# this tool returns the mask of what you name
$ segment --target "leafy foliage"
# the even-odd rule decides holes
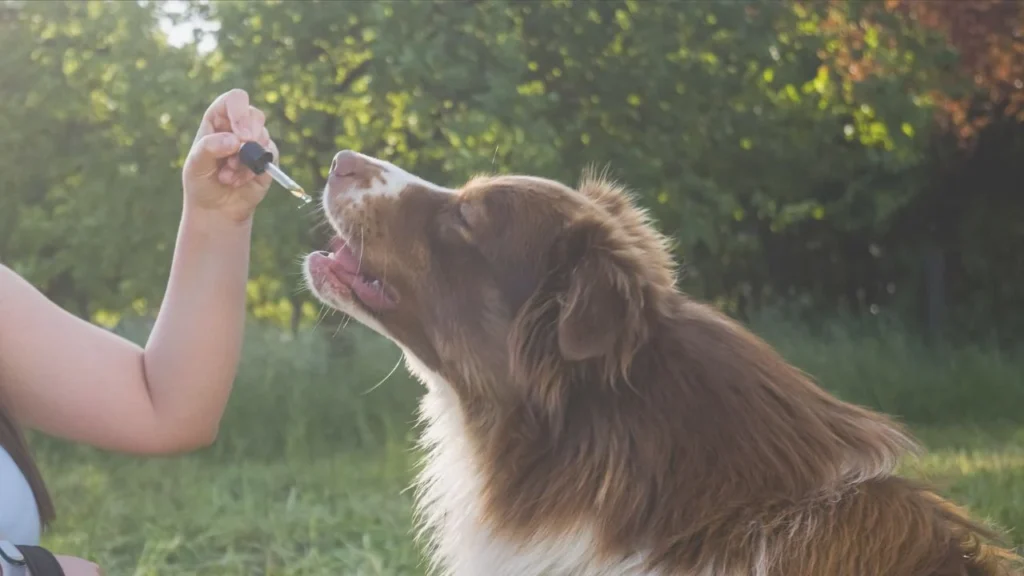
[[[158,302],[166,280],[180,205],[180,168],[207,96],[193,90],[192,82],[207,83],[207,71],[183,51],[171,49],[158,36],[152,8],[134,3],[28,3],[7,6],[0,43],[4,111],[0,117],[0,147],[3,226],[0,235],[0,257],[11,263],[55,299],[85,315],[103,308],[129,308],[133,303]]]
[[[942,54],[930,75],[934,79],[928,94],[934,100],[940,123],[953,132],[962,144],[970,144],[978,137],[981,130],[1003,115],[1024,119],[1024,8],[1021,3],[1011,0],[973,0],[969,2],[916,2],[908,0],[887,0],[883,3],[865,3],[856,10],[857,20],[844,18],[844,9],[832,10],[830,20],[831,29],[840,40],[835,61],[838,70],[856,81],[871,76],[899,74],[898,67],[876,57],[882,45],[891,52],[899,51],[901,45],[936,51]]]
[[[979,102],[978,86],[1013,115],[1019,48],[1004,1],[988,0],[989,9],[952,8],[953,3],[864,3],[755,0],[743,3],[578,2],[558,1],[525,3],[449,2],[330,2],[192,3],[186,15],[215,23],[215,50],[205,53],[196,42],[170,47],[158,27],[163,8],[158,3],[4,3],[0,16],[0,92],[6,104],[0,116],[0,258],[18,268],[59,302],[91,316],[150,310],[160,301],[177,220],[179,164],[204,105],[227,86],[243,86],[266,113],[287,171],[314,190],[323,185],[332,154],[347,147],[390,160],[431,179],[455,186],[475,172],[529,172],[572,182],[587,165],[603,166],[631,187],[675,243],[690,272],[685,288],[742,315],[784,300],[816,312],[890,310],[906,319],[921,315],[916,303],[933,286],[921,269],[926,255],[940,253],[950,262],[948,300],[957,327],[1018,333],[1024,325],[998,308],[1024,299],[1020,289],[990,288],[995,274],[1020,260],[1000,247],[1019,240],[1019,229],[1000,207],[1021,201],[994,183],[982,194],[968,193],[979,170],[1016,165],[1008,153],[964,151],[950,143],[971,120],[954,107]],[[327,232],[314,208],[298,211],[288,195],[275,191],[257,215],[251,293],[252,313],[296,328],[314,312],[297,271],[297,257],[324,244]],[[978,141],[1020,134],[1015,120],[974,124]],[[979,271],[983,281],[956,280]]]

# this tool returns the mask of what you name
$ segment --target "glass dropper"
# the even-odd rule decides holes
[[[250,141],[243,144],[238,154],[240,161],[256,174],[269,173],[275,181],[305,203],[311,202],[312,198],[305,192],[303,188],[273,163],[273,153],[265,149],[258,142]]]

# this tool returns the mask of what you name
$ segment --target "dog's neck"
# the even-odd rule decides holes
[[[615,560],[603,560],[594,552],[599,548],[595,531],[588,525],[579,525],[563,534],[539,534],[525,540],[512,540],[502,535],[486,512],[487,491],[484,470],[460,400],[448,383],[414,359],[407,359],[408,368],[429,388],[419,405],[423,428],[419,445],[426,455],[416,481],[416,515],[418,540],[425,546],[432,574],[451,576],[486,574],[494,576],[544,576],[556,573],[585,574],[589,576],[657,576],[643,569],[643,556],[638,554]]]

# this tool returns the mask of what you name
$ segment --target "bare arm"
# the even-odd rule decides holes
[[[63,311],[6,267],[0,267],[0,381],[16,416],[24,425],[61,437],[119,451],[136,452],[160,452],[187,449],[213,441],[237,368],[244,318],[244,299],[248,265],[249,224],[238,224],[233,228],[219,227],[184,213],[166,297],[145,350],[126,340]]]
[[[252,210],[264,195],[269,184],[265,177],[255,180],[235,164],[225,162],[240,146],[239,138],[226,133],[236,124],[208,111],[185,170],[185,201],[167,290],[153,330],[144,349],[62,310],[7,267],[0,265],[0,386],[14,414],[23,425],[60,437],[108,449],[132,453],[173,453],[204,446],[214,440],[236,374],[243,334]],[[251,113],[249,130],[233,128],[243,138],[255,132],[268,145],[261,114]],[[247,96],[231,93],[218,100],[221,109],[232,104],[224,97],[235,94],[237,110],[249,110]]]

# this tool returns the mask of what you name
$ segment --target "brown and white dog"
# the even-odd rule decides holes
[[[664,240],[621,188],[599,178],[587,177],[577,189],[533,176],[480,177],[455,190],[432,184],[383,161],[345,150],[336,156],[323,198],[324,211],[339,236],[331,251],[309,254],[304,265],[308,284],[319,298],[395,342],[404,352],[408,367],[428,388],[422,402],[426,459],[418,484],[418,511],[435,570],[453,576],[966,576],[1019,574],[1011,553],[987,542],[993,535],[927,488],[893,474],[901,455],[916,446],[910,437],[887,417],[834,399],[742,326],[676,290],[673,262]]]

